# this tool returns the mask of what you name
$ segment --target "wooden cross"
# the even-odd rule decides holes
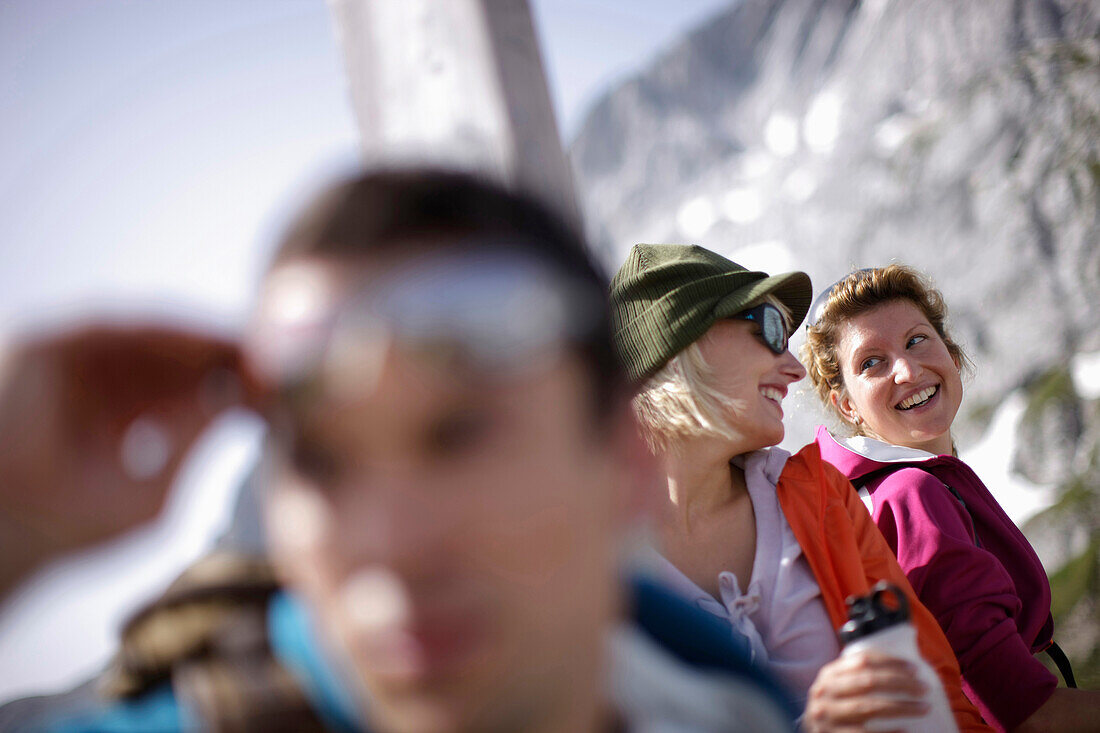
[[[539,196],[576,225],[580,222],[570,168],[564,156],[527,0],[329,0],[347,71],[352,101],[358,122],[365,161],[368,166],[398,166],[410,164],[433,164],[481,173]]]

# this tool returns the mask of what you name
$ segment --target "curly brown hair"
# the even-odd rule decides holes
[[[893,264],[883,267],[854,271],[833,285],[823,296],[824,302],[811,308],[805,341],[799,353],[818,398],[844,422],[844,418],[831,403],[831,391],[843,392],[844,386],[838,353],[840,325],[850,319],[885,302],[904,300],[912,302],[928,320],[942,340],[954,361],[961,366],[969,367],[971,362],[959,344],[953,340],[946,329],[947,309],[941,293],[919,271],[905,265]],[[858,434],[862,434],[862,426],[853,426]]]

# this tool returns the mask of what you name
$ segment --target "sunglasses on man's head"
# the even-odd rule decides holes
[[[758,324],[760,328],[760,337],[764,344],[776,354],[783,354],[788,348],[789,335],[785,320],[780,310],[770,303],[764,303],[734,315],[730,318],[742,319],[752,321]]]
[[[545,366],[571,345],[582,343],[594,333],[601,316],[600,299],[603,294],[586,283],[576,282],[533,254],[501,247],[475,246],[454,252],[433,252],[388,269],[369,270],[320,309],[309,329],[277,321],[270,325],[265,343],[270,353],[256,357],[282,389],[294,389],[338,373],[361,382],[391,346],[399,346],[403,352],[450,374],[471,377],[501,377],[521,375]],[[292,300],[300,294],[290,291],[281,297]]]

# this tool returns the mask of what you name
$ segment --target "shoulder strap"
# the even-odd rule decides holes
[[[1070,662],[1068,658],[1058,644],[1052,640],[1050,645],[1044,650],[1057,667],[1062,676],[1065,683],[1068,688],[1077,688],[1077,686]]]
[[[785,689],[767,670],[751,661],[748,642],[723,621],[691,604],[653,580],[639,576],[628,579],[628,599],[633,620],[639,629],[666,652],[688,666],[737,678],[754,687],[764,699],[771,700],[792,722],[801,713]]]

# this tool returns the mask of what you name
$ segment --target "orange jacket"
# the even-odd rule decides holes
[[[921,653],[940,676],[961,731],[990,731],[977,710],[962,692],[960,670],[955,656],[935,617],[921,604],[887,543],[848,480],[832,466],[821,459],[818,445],[811,443],[790,458],[783,469],[777,487],[778,500],[820,587],[823,601],[834,627],[839,629],[847,619],[846,599],[853,595],[867,595],[875,583],[885,579],[901,588],[908,599]]]

